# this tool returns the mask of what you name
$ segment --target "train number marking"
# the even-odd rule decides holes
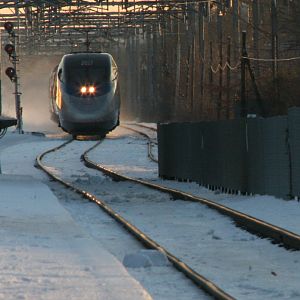
[[[82,60],[81,62],[81,66],[92,66],[94,62],[92,61],[94,60]]]

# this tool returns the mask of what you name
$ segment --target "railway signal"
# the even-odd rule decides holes
[[[4,25],[5,30],[10,34],[13,34],[13,30],[14,26],[12,22],[5,22]]]
[[[10,57],[14,54],[15,50],[15,49],[14,45],[10,44],[6,44],[4,48],[4,49],[7,53],[9,56]]]
[[[23,133],[22,125],[22,110],[20,97],[21,93],[19,91],[19,81],[17,65],[19,61],[16,49],[16,40],[17,42],[16,35],[14,29],[14,24],[11,22],[5,22],[4,24],[4,28],[7,32],[9,35],[10,39],[10,43],[6,44],[4,48],[5,52],[9,55],[9,59],[13,66],[12,67],[8,67],[5,71],[5,73],[14,84],[15,86],[15,92],[14,90],[15,98],[16,113],[17,121],[17,128],[19,132],[19,133]]]
[[[16,72],[14,68],[10,67],[8,67],[5,72],[5,74],[9,77],[12,82],[14,82],[16,77]]]
[[[16,55],[15,52],[15,46],[12,44],[6,44],[4,48],[4,49],[9,56],[10,60],[11,59],[12,63]],[[16,78],[16,69],[12,67],[8,67],[5,71],[5,73],[9,78],[12,82],[14,82]]]

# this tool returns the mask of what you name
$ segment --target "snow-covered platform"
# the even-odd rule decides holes
[[[112,255],[102,248],[100,244],[85,233],[73,220],[69,214],[59,203],[55,196],[47,186],[29,176],[0,175],[0,299],[118,299],[152,299],[140,284],[131,277],[121,263]]]

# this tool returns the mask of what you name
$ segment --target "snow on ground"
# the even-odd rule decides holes
[[[158,171],[157,164],[153,162],[149,159],[145,159],[146,148],[146,142],[137,137],[136,134],[131,134],[132,138],[128,139],[122,143],[122,152],[119,156],[120,149],[114,140],[107,139],[102,147],[98,147],[100,152],[92,152],[88,157],[103,165],[131,177],[145,179],[169,187],[190,193],[194,195],[215,201],[229,207],[284,228],[300,235],[300,203],[296,200],[287,200],[279,199],[273,196],[264,195],[244,196],[226,194],[212,191],[195,183],[178,182],[167,180],[162,180],[158,178]],[[120,129],[126,134],[130,131]],[[134,159],[134,167],[131,166]]]
[[[175,203],[170,211],[170,204],[161,196],[155,196],[144,192],[144,194],[136,195],[128,194],[130,204],[126,204],[115,196],[108,202],[117,210],[147,233],[151,232],[151,235],[169,250],[180,257],[186,262],[193,266],[196,261],[198,265],[197,271],[215,281],[219,286],[240,299],[298,299],[300,295],[297,278],[300,270],[300,257],[299,252],[290,252],[271,244],[268,240],[258,238],[230,225],[231,221],[204,207],[199,210],[199,204],[180,201]],[[297,201],[287,201],[269,196],[244,197],[214,193],[195,184],[181,183],[159,180],[157,174],[157,165],[146,158],[146,142],[131,133],[132,137],[123,138],[121,148],[114,138],[106,140],[101,146],[89,154],[89,158],[107,167],[136,178],[143,178],[178,189],[187,191],[219,202],[259,217],[273,223],[297,232],[300,224],[299,217],[299,206]],[[235,265],[239,265],[239,270],[235,270]],[[189,253],[189,255],[182,257],[183,253]],[[267,202],[269,206],[262,207]],[[210,266],[208,262],[214,262]],[[119,130],[113,133],[118,134]]]
[[[193,266],[196,261],[200,273],[217,282],[223,289],[241,299],[300,299],[299,279],[300,269],[300,255],[298,251],[291,252],[272,244],[267,240],[258,238],[233,226],[230,220],[205,207],[200,208],[199,204],[180,201],[170,202],[168,196],[124,182],[115,183],[95,170],[87,170],[78,159],[84,150],[91,146],[95,142],[75,142],[63,150],[60,158],[55,158],[56,172],[79,185],[90,187],[127,218],[147,233],[152,235],[169,250],[177,255],[184,255],[184,261]],[[146,155],[147,141],[126,130],[119,128],[110,134],[100,147],[89,154],[90,158],[101,164],[130,176],[154,181],[210,199],[296,232],[300,233],[299,206],[298,201],[287,201],[269,196],[244,197],[215,193],[192,183],[181,183],[159,180],[157,173],[157,165],[149,160]],[[52,182],[48,182],[55,194],[67,209],[75,221],[87,235],[101,244],[122,262],[127,255],[139,254],[141,250],[140,245],[124,234],[123,230],[104,214],[100,216],[93,204],[81,199],[80,197]],[[32,168],[36,155],[51,147],[61,143],[61,140],[22,135],[18,142],[15,135],[10,134],[0,141],[0,149],[2,173],[30,175],[47,183],[47,177],[39,170]],[[186,285],[180,286],[182,277],[170,270],[170,266],[155,266],[143,268],[133,268],[132,263],[127,269],[149,292],[154,299],[200,299],[199,293],[187,279]],[[52,164],[50,155],[46,160],[46,164]],[[231,272],[236,265],[239,271]],[[23,162],[27,163],[20,169],[19,167]],[[201,295],[201,299],[205,299],[205,295]],[[8,162],[11,157],[14,162]]]
[[[0,188],[1,192],[0,209],[1,213],[0,220],[1,243],[0,248],[0,299],[65,299],[69,297],[73,299],[120,299],[120,293],[123,299],[151,299],[137,282],[133,280],[118,261],[85,233],[73,220],[58,202],[47,186],[29,176],[22,176],[0,175]]]
[[[0,217],[2,242],[0,242],[0,299],[64,299],[68,297],[72,299],[147,299],[148,295],[135,280],[131,279],[120,265],[127,255],[134,257],[132,262],[125,262],[131,275],[137,279],[151,295],[155,299],[210,299],[207,295],[196,287],[182,274],[176,271],[168,264],[157,265],[156,254],[147,251],[121,227],[94,204],[83,199],[78,195],[53,182],[39,169],[34,168],[35,157],[47,149],[54,147],[62,143],[66,136],[50,135],[46,138],[27,134],[21,135],[9,133],[0,142],[0,163],[2,170],[0,177]],[[58,204],[52,193],[45,193],[46,186],[36,181],[41,180],[50,185],[56,196],[68,211],[51,223],[51,215]],[[71,163],[73,167],[69,173],[71,179],[75,180],[79,176],[79,181],[85,182],[89,180],[84,167],[79,160]],[[141,255],[147,259],[151,266],[141,267],[139,260]],[[86,149],[95,142],[77,142]],[[120,263],[115,262],[103,248],[112,253]],[[106,181],[111,182],[104,176],[100,176],[95,170],[94,175],[102,178]],[[81,149],[74,148],[74,152],[81,156]],[[15,203],[22,204],[20,209],[15,207]],[[65,223],[75,223],[65,228]],[[25,181],[27,185],[20,185],[20,181]],[[88,260],[84,256],[88,250]],[[140,268],[134,267],[138,261]],[[63,157],[59,163],[65,163]],[[12,233],[11,227],[17,228]],[[21,224],[16,227],[14,223]],[[41,210],[46,208],[46,213]],[[41,217],[45,213],[47,217]],[[103,265],[103,261],[108,263]]]
[[[102,244],[105,248],[119,259],[122,263],[126,256],[139,253],[143,248],[140,243],[127,233],[125,229],[119,225],[105,213],[101,214],[101,211],[94,204],[81,199],[79,195],[75,195],[67,190],[62,190],[56,184],[52,184],[52,189],[71,214],[74,220],[83,227],[85,231]],[[154,299],[163,300],[167,300],[182,299],[186,300],[201,299],[212,299],[196,288],[190,280],[186,279],[182,273],[176,272],[172,266],[161,266],[141,267],[135,268],[133,264],[128,267],[128,272],[133,276],[144,286]],[[102,186],[107,183],[97,181],[98,185]]]
[[[60,143],[59,141],[49,141],[45,139],[28,135],[7,135],[7,144],[1,139],[1,152],[2,173],[0,177],[0,232],[1,236],[0,249],[0,299],[120,299],[120,294],[123,299],[152,299],[139,283],[131,277],[119,261],[107,251],[103,247],[98,241],[92,238],[73,220],[68,212],[63,208],[49,188],[38,179],[46,179],[41,171],[34,168],[34,159],[37,153]]]

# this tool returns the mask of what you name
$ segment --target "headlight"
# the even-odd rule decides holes
[[[96,90],[94,86],[88,86],[90,87],[84,86],[83,85],[80,89],[81,94],[88,94],[86,93],[90,94],[94,94]]]
[[[95,92],[95,87],[94,86],[90,86],[89,88],[89,92],[90,94],[94,94]]]
[[[87,90],[87,87],[86,86],[82,86],[80,90],[82,94],[86,94]]]

